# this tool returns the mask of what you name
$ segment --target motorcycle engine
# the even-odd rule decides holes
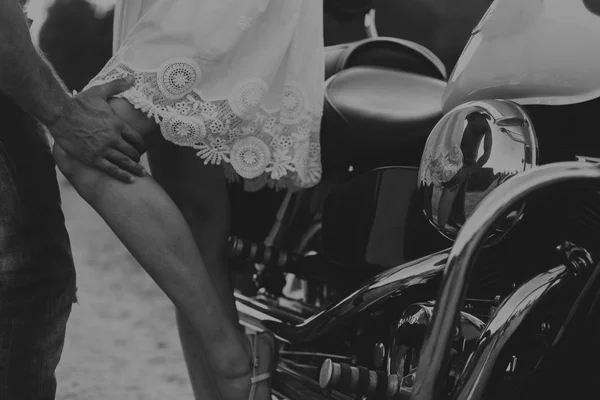
[[[375,346],[373,356],[382,362],[375,362],[377,370],[370,370],[364,367],[334,362],[328,359],[321,367],[319,379],[321,387],[327,390],[335,389],[344,393],[376,399],[384,399],[407,400],[411,398],[414,381],[419,368],[419,357],[428,327],[432,322],[435,302],[423,302],[413,304],[406,308],[400,317],[391,322],[387,344],[379,343]],[[480,305],[474,306],[471,301],[466,303],[465,309],[473,312],[462,311],[452,341],[452,352],[448,368],[446,385],[447,393],[452,391],[485,326],[485,322],[493,313],[498,303],[475,300]],[[477,318],[473,313],[477,313],[485,319]],[[377,354],[385,355],[382,359]]]
[[[425,303],[416,303],[408,307],[400,318],[393,324],[386,363],[386,373],[397,375],[400,379],[399,393],[409,396],[412,392],[412,385],[414,381],[414,376],[418,369],[419,357],[427,329],[433,319],[434,301]],[[453,341],[453,348],[449,371],[447,385],[448,392],[452,389],[474,347],[475,342],[484,328],[485,322],[467,312],[461,312],[460,320],[457,326]]]

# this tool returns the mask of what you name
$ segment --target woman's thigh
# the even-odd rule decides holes
[[[142,135],[148,150],[148,157],[153,177],[163,188],[175,202],[186,219],[200,242],[207,242],[207,246],[214,247],[216,241],[221,241],[227,236],[229,227],[229,209],[226,183],[222,166],[210,165],[205,165],[203,160],[196,156],[197,151],[192,148],[175,145],[162,137],[160,130],[154,119],[150,119],[142,112],[134,108],[128,101],[114,98],[109,101],[116,114]]]
[[[119,98],[112,98],[108,100],[111,107],[117,116],[123,120],[133,129],[141,135],[147,148],[149,148],[155,145],[160,135],[159,127],[155,120],[149,117],[141,111],[137,109],[127,100]]]
[[[200,230],[212,230],[212,234],[219,236],[227,235],[229,226],[229,202],[226,182],[222,165],[205,165],[203,160],[196,156],[197,151],[191,148],[182,147],[171,143],[160,137],[154,141],[148,151],[148,157],[152,175],[174,200],[190,224],[196,233]]]

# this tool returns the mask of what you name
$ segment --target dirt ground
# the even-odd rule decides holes
[[[104,222],[77,194],[59,174],[63,201],[63,207],[71,240],[78,276],[78,295],[79,303],[74,306],[67,330],[67,335],[62,360],[57,371],[58,385],[57,400],[189,400],[193,398],[178,338],[173,307],[171,303],[129,254]]]

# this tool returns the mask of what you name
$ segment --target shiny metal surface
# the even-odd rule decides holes
[[[374,38],[379,37],[379,36],[376,25],[376,11],[373,7],[367,14],[365,14],[364,24],[366,29],[368,39],[369,38]]]
[[[275,395],[282,399],[299,400],[352,400],[351,397],[337,391],[325,392],[321,389],[317,380],[298,372],[283,362],[279,362],[277,368],[272,390]]]
[[[302,318],[290,313],[286,312],[280,308],[272,306],[249,297],[243,295],[237,291],[234,292],[235,304],[240,317],[240,323],[244,326],[254,331],[263,331],[267,329],[263,323],[266,321],[273,321],[284,324],[297,324],[303,322]],[[286,338],[278,336],[279,340],[287,342]]]
[[[409,306],[398,320],[391,339],[390,348],[387,360],[387,374],[396,374],[401,377],[405,377],[414,371],[418,366],[419,353],[423,342],[427,327],[430,323],[432,318],[434,306],[432,303],[417,303]]]
[[[561,294],[563,286],[568,283],[573,275],[567,266],[562,265],[536,276],[521,286],[504,301],[481,335],[477,343],[476,349],[469,360],[457,384],[454,400],[468,400],[481,399],[487,383],[496,365],[497,360],[506,343],[510,341],[513,335],[539,304],[551,297]]]
[[[455,323],[459,315],[474,264],[474,258],[496,221],[515,205],[533,194],[538,194],[543,189],[551,188],[569,183],[581,185],[600,186],[600,165],[577,162],[561,162],[538,167],[518,175],[506,182],[501,190],[494,191],[485,198],[461,230],[449,255],[439,292],[432,323],[429,328],[421,356],[420,368],[412,400],[437,400],[446,379],[443,372],[448,359]]]
[[[420,351],[424,340],[427,329],[431,322],[435,307],[434,302],[412,304],[406,309],[396,324],[392,337],[389,354],[387,360],[387,374],[395,374],[404,377],[418,367]],[[458,343],[472,342],[478,338],[485,328],[485,323],[472,315],[461,311],[460,316],[459,324],[455,326],[453,339]]]
[[[351,318],[355,318],[366,312],[372,312],[374,306],[382,306],[388,301],[400,295],[403,290],[416,286],[429,284],[441,274],[446,263],[448,252],[447,250],[393,268],[378,275],[363,287],[336,304],[332,305],[310,318],[299,324],[292,324],[272,318],[262,322],[263,325],[285,340],[293,342],[305,342],[313,340],[326,333],[331,331]]]
[[[494,189],[516,174],[530,169],[538,164],[538,151],[537,140],[531,121],[523,108],[515,103],[503,100],[492,100],[467,103],[456,108],[442,118],[434,128],[427,141],[419,168],[418,189],[425,213],[431,223],[447,238],[454,240],[461,228],[484,197]],[[490,233],[488,241],[491,245],[501,239],[517,222],[523,215],[524,204],[519,204],[516,208],[509,210],[498,222]]]

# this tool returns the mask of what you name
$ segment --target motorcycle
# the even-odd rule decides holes
[[[600,30],[600,7],[593,0],[495,0],[475,30],[447,84],[441,80],[397,70],[360,66],[340,71],[328,81],[324,126],[369,131],[372,143],[359,137],[342,151],[338,145],[334,163],[324,145],[323,158],[340,183],[324,195],[318,245],[310,252],[286,251],[282,247],[232,240],[233,254],[261,264],[264,270],[301,276],[311,285],[299,299],[266,290],[254,296],[235,293],[241,322],[249,330],[271,330],[280,341],[279,358],[273,392],[278,399],[509,399],[582,397],[597,392],[598,316],[599,309],[600,169],[599,148],[589,133],[600,101],[600,77],[593,69],[600,61],[592,49]],[[367,159],[376,146],[390,164],[399,159],[407,160],[403,166],[383,166],[369,170]],[[407,140],[396,147],[375,135],[389,131]],[[332,165],[349,165],[360,171],[356,176]],[[415,128],[432,124],[429,133]],[[432,113],[437,100],[441,108]]]

